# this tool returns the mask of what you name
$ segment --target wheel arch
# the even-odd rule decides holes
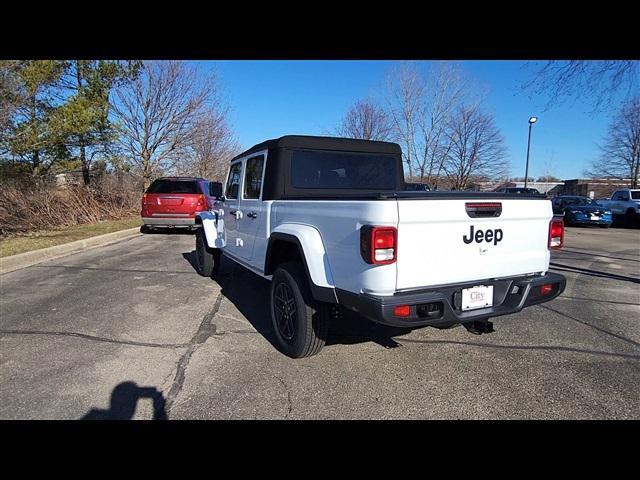
[[[218,249],[224,247],[226,243],[224,233],[224,226],[222,218],[219,218],[217,213],[209,211],[203,211],[197,213],[195,217],[195,224],[203,229],[206,243],[209,248]]]
[[[264,274],[269,276],[273,274],[278,265],[293,260],[300,260],[304,268],[311,292],[315,300],[332,303],[338,303],[332,275],[323,242],[318,231],[313,227],[305,225],[291,225],[280,226],[270,235],[265,256]]]

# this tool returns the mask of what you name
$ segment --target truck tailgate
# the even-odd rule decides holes
[[[547,270],[550,256],[548,246],[549,223],[553,215],[550,201],[542,199],[509,199],[485,200],[451,199],[399,199],[398,204],[398,217],[397,277],[396,288],[401,290],[542,272]],[[499,216],[487,217],[483,207],[473,207],[483,203],[490,213],[492,203],[499,212]]]

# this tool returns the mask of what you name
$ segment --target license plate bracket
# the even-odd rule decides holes
[[[493,306],[493,285],[478,285],[473,287],[464,289],[461,290],[461,308],[463,311],[489,307]]]

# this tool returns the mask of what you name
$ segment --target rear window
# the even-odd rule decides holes
[[[379,190],[392,190],[396,188],[396,158],[389,155],[365,154],[341,152],[309,151],[296,151],[292,153],[291,166],[291,182],[293,187],[308,189],[356,189]]]
[[[151,194],[155,193],[160,194],[198,194],[202,193],[199,188],[197,181],[169,180],[155,180],[145,193]]]
[[[632,199],[640,199],[640,191],[632,191],[631,194]]]

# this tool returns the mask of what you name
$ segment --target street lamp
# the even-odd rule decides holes
[[[537,117],[533,116],[528,119],[529,125],[528,143],[527,150],[526,169],[525,173],[525,177],[524,188],[527,188],[528,174],[529,154],[530,150],[531,130],[532,126],[538,119]]]

